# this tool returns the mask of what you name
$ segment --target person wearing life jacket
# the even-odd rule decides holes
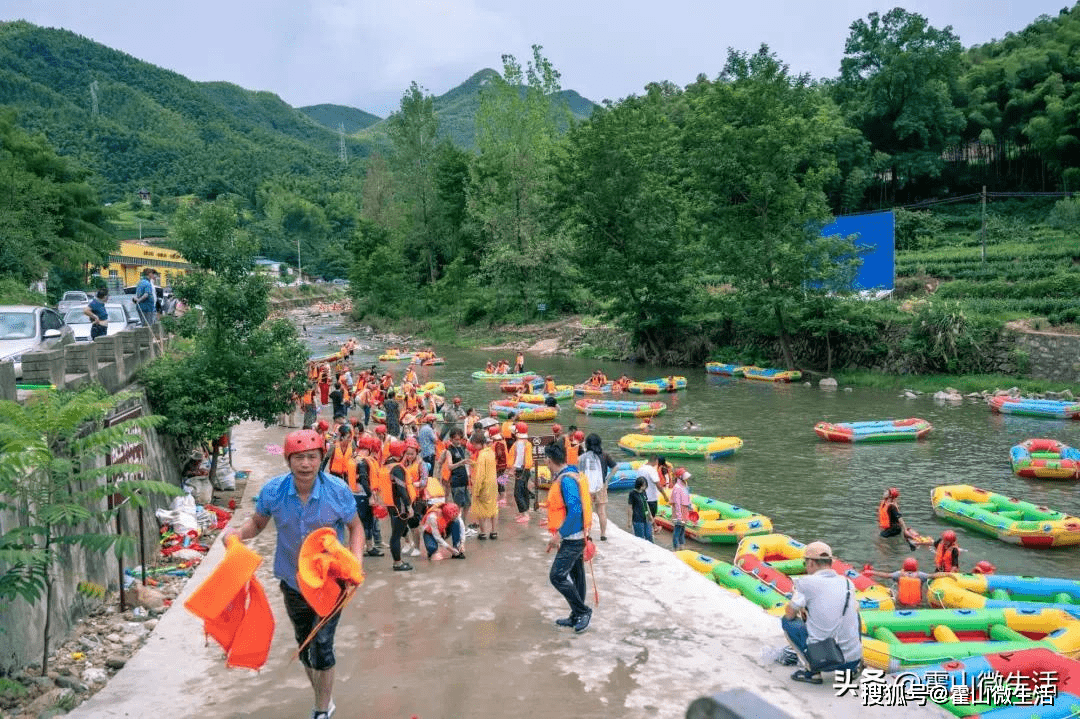
[[[485,369],[485,374],[496,374],[496,368],[494,364],[489,360],[486,364]]]
[[[597,370],[597,382],[598,386],[603,386],[609,383],[609,380],[605,373],[601,370]]]
[[[996,567],[993,564],[986,560],[980,560],[975,566],[972,571],[973,574],[991,575],[996,571]]]
[[[320,406],[326,406],[330,404],[329,394],[331,389],[330,381],[328,372],[320,375],[318,383]]]
[[[388,444],[386,458],[379,470],[378,486],[380,495],[385,503],[391,519],[391,531],[390,546],[394,571],[409,571],[414,567],[402,559],[402,539],[408,535],[408,520],[412,517],[413,509],[409,494],[407,474],[401,462],[405,453],[405,441],[393,439]]]
[[[569,430],[569,434],[565,437],[564,445],[566,452],[566,461],[568,465],[577,467],[580,452],[585,439],[585,434],[574,425],[570,425]]]
[[[413,367],[409,366],[406,370],[403,379],[403,383],[410,383],[414,385],[418,384],[418,380],[417,375]]]
[[[302,425],[303,429],[312,429],[317,421],[318,406],[317,397],[317,385],[312,381],[301,397],[300,406],[303,413]]]
[[[892,579],[896,584],[894,591],[894,599],[901,608],[910,608],[922,606],[925,600],[925,591],[928,580],[951,576],[949,572],[938,572],[931,574],[919,571],[917,559],[909,557],[903,561],[902,570],[893,572],[883,572],[871,569],[863,572],[872,576]]]
[[[957,544],[957,535],[952,529],[943,531],[939,539],[934,541],[935,557],[935,567],[938,572],[959,572],[959,557],[960,549]]]
[[[516,414],[511,412],[508,417],[500,426],[500,433],[506,446],[507,452],[512,447],[514,440],[516,420]]]
[[[426,512],[422,520],[423,540],[429,561],[441,549],[445,549],[450,556],[456,559],[465,559],[463,540],[462,521],[460,517],[460,508],[451,502],[431,506]],[[446,541],[447,536],[451,538],[452,545]]]
[[[504,360],[499,360],[498,364],[496,368],[495,374],[509,374],[509,364]]]
[[[553,375],[547,375],[544,380],[543,393],[547,395],[555,394],[557,390],[556,384]]]
[[[551,426],[552,443],[556,443],[565,444],[566,437],[563,434],[563,427],[558,423],[553,423]]]
[[[882,499],[879,504],[878,513],[878,522],[881,537],[888,538],[907,533],[907,527],[899,510],[898,504],[900,493],[896,487],[890,487],[885,491]]]
[[[519,351],[516,356],[514,371],[514,373],[520,373],[524,371],[524,357],[523,353]]]
[[[348,424],[342,424],[338,429],[338,436],[330,455],[330,459],[327,469],[330,473],[346,482],[355,495],[357,484],[352,427]]]
[[[548,551],[557,550],[549,572],[550,583],[565,597],[571,611],[568,617],[555,620],[558,626],[573,627],[576,633],[583,633],[590,624],[592,612],[585,603],[586,590],[584,554],[592,522],[592,511],[588,481],[566,463],[565,450],[560,444],[552,444],[545,449],[545,462],[552,476],[552,483],[547,496],[548,528],[552,535],[548,545]]]
[[[407,547],[410,556],[420,556],[421,539],[419,528],[422,517],[427,508],[427,485],[429,473],[426,465],[419,459],[419,444],[415,437],[410,437],[405,440],[405,452],[402,459],[402,465],[405,469],[408,493],[413,512],[407,522],[411,541]]]
[[[531,493],[528,486],[534,465],[532,448],[528,436],[528,425],[523,422],[517,422],[514,427],[515,440],[508,458],[508,465],[513,468],[515,480],[514,491],[514,497],[518,513],[515,521],[523,524],[529,522],[528,510]],[[565,451],[562,456],[565,460]]]
[[[357,500],[358,513],[364,526],[367,541],[365,556],[384,556],[383,552],[376,547],[378,536],[378,524],[372,508],[381,502],[381,498],[374,496],[372,480],[378,476],[379,462],[374,454],[382,445],[373,435],[363,434],[356,441],[355,461],[357,484],[363,491],[363,496],[353,493]]]
[[[283,454],[290,472],[266,481],[257,496],[254,513],[239,527],[229,527],[223,534],[223,542],[233,535],[242,542],[258,536],[273,518],[276,530],[276,546],[274,560],[274,575],[280,580],[286,611],[296,635],[302,642],[322,620],[301,593],[297,577],[300,551],[308,532],[327,527],[333,529],[338,539],[356,558],[362,575],[365,535],[352,493],[343,481],[320,471],[325,447],[323,437],[313,430],[300,430],[286,435]],[[312,719],[328,719],[331,711],[335,660],[334,639],[340,613],[328,618],[299,656],[314,690],[315,705]]]
[[[320,420],[316,423],[315,430],[324,440],[324,452],[329,452],[335,441],[335,435],[330,433],[330,424],[325,420]]]
[[[456,427],[450,431],[450,442],[438,459],[437,463],[440,474],[445,468],[449,468],[449,485],[450,499],[460,510],[463,522],[468,523],[468,512],[472,502],[470,491],[470,469],[473,461],[465,446],[465,439],[463,431]]]
[[[393,386],[394,382],[392,373],[388,371],[383,375],[381,382],[381,389],[385,392],[389,392]]]

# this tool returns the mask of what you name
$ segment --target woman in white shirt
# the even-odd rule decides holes
[[[606,533],[607,517],[606,513],[607,495],[607,484],[606,479],[610,470],[614,468],[616,464],[609,455],[602,450],[601,439],[594,433],[585,438],[585,451],[579,458],[578,462],[579,470],[583,472],[588,482],[593,508],[597,511],[600,528],[600,539],[606,541]]]

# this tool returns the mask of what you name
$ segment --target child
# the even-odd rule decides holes
[[[690,502],[689,492],[686,482],[687,474],[684,469],[680,468],[675,471],[675,485],[670,494],[670,499],[672,510],[673,529],[672,540],[674,552],[682,549],[685,545],[685,526],[689,514]]]
[[[917,560],[911,557],[904,559],[902,571],[892,572],[883,572],[871,569],[865,570],[866,574],[883,578],[889,578],[895,581],[894,597],[898,606],[908,608],[921,606],[924,601],[927,580],[950,576],[949,572],[938,572],[931,574],[919,571]]]
[[[635,536],[653,542],[652,525],[652,519],[645,493],[647,482],[644,477],[637,477],[634,488],[628,495],[628,521],[631,525]]]

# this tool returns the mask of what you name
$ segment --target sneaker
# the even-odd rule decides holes
[[[463,551],[458,553],[451,556],[452,559],[462,559],[462,560],[466,559],[466,556]]]
[[[380,539],[380,540],[375,543],[375,547],[379,549],[383,549],[388,548],[388,546],[385,542]]]
[[[782,650],[778,663],[785,666],[795,666],[798,662],[798,656],[794,650],[789,646],[785,646]]]
[[[386,554],[380,550],[376,548],[372,548],[365,552],[365,556],[376,557],[380,557]]]
[[[574,627],[575,632],[579,634],[587,630],[591,620],[592,610],[588,610],[587,612],[579,617]]]
[[[465,532],[465,536],[468,537],[477,536],[478,533],[477,530],[471,528],[467,528]]]
[[[412,557],[420,556],[421,554],[420,550],[417,548],[413,547],[408,552],[409,556],[414,556]]]
[[[392,567],[394,571],[409,571],[413,569],[412,565],[406,562],[402,562],[401,564],[396,564]]]
[[[578,622],[578,618],[573,615],[568,617],[555,620],[555,625],[562,627],[573,627]]]
[[[477,535],[477,539],[480,540],[485,540],[487,539],[487,535],[483,533],[481,533]]]
[[[498,536],[497,532],[491,532],[489,536],[491,540],[497,540]]]

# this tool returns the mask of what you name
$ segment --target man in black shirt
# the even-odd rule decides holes
[[[391,389],[383,403],[383,408],[386,415],[386,422],[387,432],[390,437],[395,438],[400,437],[401,430],[400,421],[400,408],[395,398],[395,392]]]
[[[329,394],[333,407],[333,416],[334,420],[346,418],[347,414],[347,410],[344,403],[344,394],[342,390],[339,386],[335,385]]]

